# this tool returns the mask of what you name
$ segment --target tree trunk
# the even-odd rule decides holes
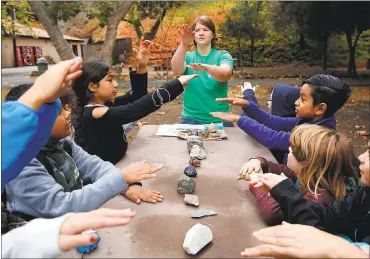
[[[127,13],[132,5],[131,1],[127,2],[123,1],[120,5],[110,19],[107,25],[107,29],[106,30],[104,43],[102,48],[101,59],[109,64],[112,64],[112,58],[114,45],[116,40],[117,30],[118,26],[120,22]]]
[[[305,49],[306,45],[305,40],[305,33],[302,31],[301,30],[299,37],[300,35],[299,42],[299,46],[300,50],[301,50]]]
[[[254,65],[254,39],[251,39],[251,55],[250,60],[252,68]]]
[[[241,71],[241,75],[244,75],[243,70],[243,64],[242,59],[243,59],[242,55],[241,40],[242,39],[238,39],[237,42],[238,42],[239,58],[239,64]]]
[[[57,23],[56,17],[52,17],[45,7],[41,1],[27,1],[33,11],[37,16],[39,20],[44,27],[48,33],[51,41],[57,52],[61,60],[65,60],[74,58],[75,56],[70,45],[68,43],[64,38],[63,33]]]
[[[153,40],[158,30],[160,25],[164,18],[166,14],[168,8],[166,5],[162,11],[161,15],[158,18],[155,23],[152,27],[148,33],[145,33],[144,38],[146,40]]]
[[[323,55],[324,53],[323,62],[323,70],[325,71],[327,68],[327,53],[328,43],[329,35],[324,35],[324,44],[323,49],[324,47],[323,51],[324,51]]]
[[[355,76],[357,76],[356,66],[355,57],[355,53],[358,40],[362,32],[363,31],[358,31],[354,42],[352,45],[352,33],[347,31],[346,32],[346,37],[348,45],[349,51],[349,56],[348,67],[347,69],[348,75]]]

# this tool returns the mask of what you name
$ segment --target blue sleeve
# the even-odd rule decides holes
[[[244,108],[243,109],[246,115],[255,120],[272,129],[280,131],[290,131],[299,123],[300,119],[295,117],[288,117],[286,118],[272,115],[259,108],[254,102],[250,102],[248,106]]]
[[[256,100],[255,91],[254,93],[253,89],[246,89],[243,93],[243,99],[249,101],[247,102],[252,102],[256,104],[257,107],[259,107],[259,104],[257,98]]]
[[[5,102],[2,106],[2,173],[1,190],[3,191],[5,185],[19,174],[22,170],[37,154],[42,146],[45,145],[48,140],[56,118],[59,113],[61,105],[59,99],[56,103],[43,105],[37,113],[32,109],[25,105],[16,101]]]
[[[252,137],[258,142],[264,146],[270,149],[274,149],[288,151],[290,144],[289,140],[290,138],[290,132],[278,131],[269,128],[253,119],[252,119],[247,116],[241,116],[237,123],[239,128],[240,128],[245,132]]]

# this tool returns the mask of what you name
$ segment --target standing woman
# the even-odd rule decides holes
[[[192,27],[183,24],[179,30],[181,37],[181,42],[171,61],[172,71],[177,75],[187,75],[198,74],[199,77],[189,82],[184,94],[184,102],[181,123],[186,124],[199,124],[220,123],[224,121],[217,118],[213,118],[209,113],[215,110],[225,112],[229,112],[229,104],[215,102],[215,98],[227,97],[228,87],[228,81],[232,75],[233,61],[231,55],[227,51],[215,49],[215,26],[211,19],[207,16],[200,16],[195,21]],[[194,42],[196,48],[192,51],[187,51],[188,47]],[[224,122],[224,126],[234,126],[229,122]]]

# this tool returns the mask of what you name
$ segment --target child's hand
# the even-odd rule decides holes
[[[190,65],[186,65],[186,67],[196,71],[196,70],[207,71],[207,70],[210,65],[204,64],[188,64]]]
[[[179,28],[178,32],[179,31],[181,37],[181,41],[182,43],[185,47],[189,47],[193,42],[195,38],[195,33],[196,32],[192,31],[191,27],[184,24]]]
[[[90,235],[81,234],[84,230],[94,229],[94,230],[107,227],[113,227],[122,226],[128,224],[132,218],[136,215],[135,211],[129,209],[121,210],[110,209],[102,208],[103,209],[94,210],[89,212],[72,214],[65,219],[61,227],[59,234],[59,246],[60,250],[65,251],[82,246],[91,245],[95,243],[97,238],[94,234]]]
[[[150,56],[150,48],[152,45],[152,41],[146,40],[145,41],[142,37],[140,40],[140,44],[139,51],[138,51],[135,49],[133,49],[134,53],[136,53],[137,60],[139,68],[140,67],[142,67],[147,66]]]
[[[198,74],[195,74],[191,75],[185,75],[181,76],[178,78],[176,78],[180,81],[184,88],[188,85],[188,81],[189,81],[194,78],[197,78],[198,76]]]
[[[128,188],[128,189],[125,194],[126,197],[132,201],[136,203],[140,203],[142,201],[150,203],[153,203],[162,202],[164,196],[160,195],[160,192],[144,188],[144,187],[137,185],[133,185]]]
[[[249,104],[249,102],[248,101],[241,98],[232,97],[228,97],[226,98],[216,98],[216,102],[221,102],[230,103],[228,104],[239,106],[243,108],[243,107],[247,107]]]
[[[256,188],[260,188],[264,191],[268,192],[270,190],[279,183],[288,178],[283,174],[285,173],[281,173],[280,175],[268,173],[266,174],[259,174],[257,178],[250,182],[250,186],[251,185]]]
[[[214,117],[221,119],[225,121],[232,122],[234,123],[238,121],[241,116],[236,114],[224,112],[211,112],[210,115],[212,115]]]
[[[24,104],[37,111],[43,104],[55,102],[58,97],[64,92],[69,81],[74,79],[78,77],[82,74],[81,65],[82,67],[82,59],[78,57],[74,59],[63,61],[60,62],[49,69],[43,74],[37,78],[34,84],[25,94],[20,97],[18,101]]]
[[[163,167],[163,164],[152,164],[148,163],[147,164],[145,160],[144,161],[131,164],[125,168],[122,169],[122,172],[125,179],[128,184],[132,184],[143,180],[150,179],[156,177],[155,173]]]
[[[255,173],[264,173],[262,172],[261,161],[258,159],[252,159],[245,163],[240,170],[239,176],[237,180],[241,180],[243,179],[248,181],[247,179],[251,177],[247,177],[248,174]]]

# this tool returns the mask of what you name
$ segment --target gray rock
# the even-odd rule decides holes
[[[199,205],[199,201],[198,196],[189,194],[185,194],[184,200],[185,204],[190,205],[192,205],[198,207]]]
[[[196,183],[194,179],[189,177],[185,175],[183,175],[179,178],[177,192],[181,194],[189,194],[193,193],[194,189],[195,189]]]
[[[189,254],[193,255],[197,254],[200,250],[213,240],[213,236],[212,232],[208,226],[197,223],[191,228],[187,232],[183,243],[183,247],[185,251]]]
[[[190,216],[193,218],[199,218],[208,216],[212,216],[217,215],[217,213],[211,210],[205,209],[200,209],[196,211]]]
[[[197,145],[193,145],[191,149],[190,154],[191,159],[197,159],[201,160],[205,159],[207,155],[205,151],[201,146]]]
[[[196,145],[197,145],[203,148],[203,143],[201,137],[197,136],[188,136],[187,139],[187,144],[188,152],[190,153],[193,146]]]

